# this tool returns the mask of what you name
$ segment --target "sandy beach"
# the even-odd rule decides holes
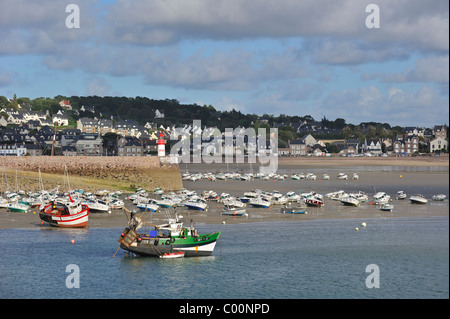
[[[208,211],[193,211],[178,207],[177,212],[182,214],[186,223],[191,219],[197,224],[226,224],[296,220],[351,218],[363,219],[380,218],[449,216],[448,200],[444,202],[435,202],[431,200],[431,195],[443,193],[449,196],[449,184],[448,157],[423,159],[411,158],[394,159],[390,158],[331,158],[309,159],[311,158],[283,159],[279,161],[278,173],[289,175],[286,180],[263,180],[241,181],[236,180],[218,181],[201,180],[196,182],[184,181],[182,186],[200,194],[204,191],[213,190],[219,194],[224,192],[236,196],[241,196],[246,191],[257,189],[271,192],[275,190],[284,193],[289,191],[302,192],[315,191],[324,195],[332,191],[343,190],[347,192],[364,191],[369,195],[369,202],[363,203],[358,207],[348,207],[337,201],[325,198],[325,206],[321,208],[307,208],[308,215],[280,214],[281,205],[274,205],[268,209],[247,208],[248,217],[221,216],[221,205],[214,201],[208,202]],[[0,229],[13,228],[28,228],[51,227],[46,225],[41,226],[37,210],[32,210],[27,213],[15,213],[0,209]],[[118,227],[125,227],[127,220],[123,210],[113,210],[111,214],[103,213],[90,213],[89,220],[89,228]],[[381,211],[378,206],[369,204],[376,191],[384,191],[393,197],[394,212]],[[180,164],[180,171],[199,172],[211,171],[215,172],[226,171],[226,164]],[[395,195],[398,190],[404,190],[409,196],[420,192],[429,199],[428,205],[414,205],[408,200],[396,200]],[[290,180],[290,173],[311,172],[317,175],[317,180]],[[245,172],[251,169],[256,170],[255,165],[243,164],[228,166],[229,170]],[[153,213],[154,223],[164,222],[163,213]],[[349,180],[343,181],[336,178],[337,173],[341,171],[349,175]],[[132,202],[126,201],[126,208],[136,209]],[[330,180],[321,180],[323,173],[330,174]],[[352,180],[351,175],[356,172],[359,176],[359,180]]]

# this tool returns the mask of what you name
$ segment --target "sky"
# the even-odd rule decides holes
[[[100,1],[84,0],[0,0],[0,94],[11,99],[15,93],[19,97],[86,96],[90,95],[107,96],[147,97],[153,99],[175,99],[186,104],[212,105],[219,110],[235,109],[245,113],[265,114],[310,115],[317,120],[343,118],[350,124],[374,121],[394,125],[427,127],[449,123],[449,2],[445,0],[338,0],[104,0]],[[79,7],[79,20],[75,11],[65,9],[70,3]],[[379,10],[373,10],[370,4],[375,4]],[[78,20],[79,28],[72,27]]]

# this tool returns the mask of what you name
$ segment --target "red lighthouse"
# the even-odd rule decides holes
[[[165,142],[164,137],[162,133],[163,132],[160,132],[159,137],[158,141],[157,139],[158,151],[158,156],[165,156],[165,148],[166,140]]]

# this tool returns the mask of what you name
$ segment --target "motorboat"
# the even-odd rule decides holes
[[[316,180],[317,176],[316,175],[312,173],[308,173],[306,176],[306,179],[309,180]]]
[[[405,194],[404,191],[401,190],[397,192],[397,199],[399,200],[403,200],[407,198],[406,192]]]
[[[107,203],[101,200],[96,200],[94,201],[84,201],[83,204],[88,206],[90,211],[93,212],[97,211],[98,212],[106,212],[111,213],[111,209]]]
[[[359,175],[357,173],[353,173],[352,180],[358,180],[359,179]]]
[[[432,198],[434,201],[442,201],[446,200],[447,196],[444,194],[437,194],[439,195],[433,195]]]
[[[330,176],[327,174],[323,174],[322,179],[323,180],[330,180]]]
[[[394,207],[393,205],[389,203],[384,203],[386,204],[381,205],[380,210],[387,211],[392,211]]]
[[[324,206],[324,204],[322,195],[318,194],[314,194],[314,195],[305,199],[305,201],[306,205],[316,207],[320,207]]]
[[[351,206],[355,206],[355,207],[359,206],[360,202],[354,195],[350,194],[348,195],[343,197],[342,196],[340,200],[344,205]]]
[[[225,210],[221,212],[222,215],[235,216],[241,216],[248,217],[248,215],[245,208],[241,208],[230,205],[231,206],[225,205]]]
[[[288,202],[288,198],[285,196],[279,193],[275,193],[277,194],[273,194],[271,200],[272,204],[277,205],[283,205],[287,203]]]
[[[267,198],[259,196],[259,197],[254,198],[250,199],[249,204],[254,207],[257,208],[269,208],[271,204],[270,200],[267,199]]]
[[[299,180],[300,178],[301,177],[297,174],[293,174],[292,176],[291,174],[291,179],[294,180]]]
[[[288,201],[298,201],[300,198],[300,196],[294,192],[291,191],[286,193],[286,198],[287,196]]]
[[[343,173],[339,173],[337,177],[338,180],[347,180],[348,178],[348,176],[347,175]]]
[[[7,210],[11,211],[12,212],[26,212],[30,206],[20,202],[20,201],[18,202],[14,202],[7,204]]]
[[[138,208],[142,211],[146,211],[155,212],[159,210],[160,208],[160,206],[156,204],[156,201],[152,201],[152,202],[145,203],[141,203],[137,204],[137,208]]]
[[[199,197],[192,197],[192,198],[185,202],[184,205],[185,206],[189,209],[198,210],[204,210],[207,208],[207,204],[205,200]]]
[[[305,207],[297,206],[299,207],[286,207],[286,206],[280,209],[281,214],[282,213],[287,214],[307,214]]]
[[[341,190],[329,193],[328,193],[324,196],[333,200],[339,200],[343,197],[347,196],[348,194],[343,191],[345,190]]]
[[[375,204],[384,204],[390,201],[390,196],[384,192],[377,192],[374,196],[374,200]]]
[[[410,197],[410,199],[411,203],[416,204],[425,204],[429,201],[423,196],[424,195],[418,194]]]
[[[365,202],[368,201],[368,196],[365,192],[361,191],[356,192],[358,193],[352,193],[348,194],[353,196],[361,202]]]

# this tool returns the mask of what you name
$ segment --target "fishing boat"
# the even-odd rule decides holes
[[[40,211],[39,216],[41,220],[48,223],[52,226],[59,227],[78,228],[88,227],[89,208],[86,204],[82,204],[80,200],[74,201],[72,200],[66,204],[58,202],[51,202],[44,207]]]
[[[222,232],[216,232],[199,234],[197,229],[194,229],[192,219],[190,227],[185,227],[176,213],[174,218],[167,217],[167,224],[156,225],[147,219],[145,212],[139,213],[134,213],[124,209],[127,215],[129,221],[128,225],[123,231],[119,237],[120,248],[140,256],[152,256],[157,257],[176,252],[183,252],[186,257],[211,256],[214,250],[216,243]],[[150,226],[149,232],[143,232],[139,231],[145,226]]]
[[[205,200],[199,197],[194,198],[194,197],[184,203],[184,207],[185,206],[189,209],[200,210],[204,210],[207,208],[207,204]]]
[[[394,207],[393,205],[389,203],[387,203],[383,204],[380,208],[380,210],[387,211],[392,211]]]
[[[410,197],[410,199],[411,203],[416,204],[425,204],[429,201],[423,196],[424,195],[418,194]]]
[[[300,207],[285,207],[281,208],[280,212],[282,213],[291,214],[307,214],[305,207],[298,206]]]
[[[356,207],[359,206],[360,202],[354,195],[350,194],[349,195],[342,197],[341,196],[340,202],[347,206],[352,206]]]
[[[384,192],[377,192],[374,196],[375,205],[376,204],[384,204],[390,201],[390,196]]]
[[[26,212],[30,206],[20,202],[15,202],[7,204],[7,210],[11,211],[12,212]]]
[[[401,190],[397,192],[397,198],[398,200],[402,200],[407,198],[407,195],[404,193],[405,192]]]
[[[445,201],[447,197],[445,194],[437,194],[439,195],[433,195],[432,198],[434,201]]]

